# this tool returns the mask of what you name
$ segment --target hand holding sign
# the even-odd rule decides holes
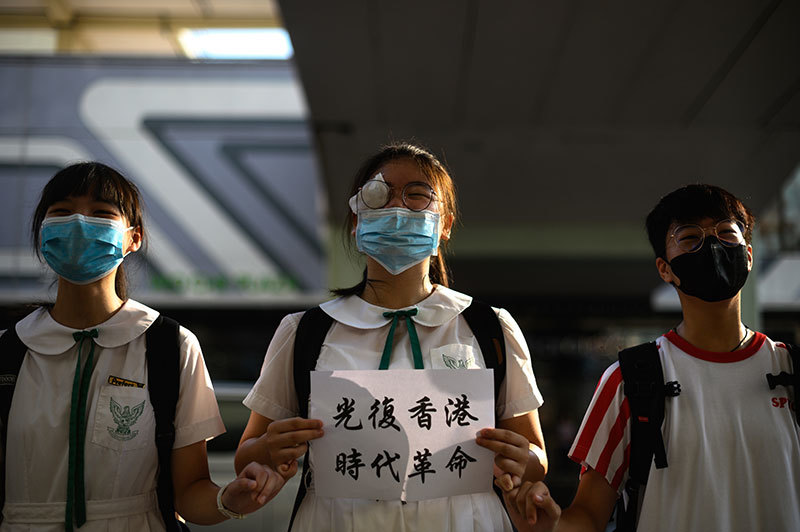
[[[530,455],[530,443],[526,437],[509,430],[493,428],[485,428],[478,432],[477,444],[496,453],[494,474],[497,480],[496,484],[504,491],[508,491],[520,485],[527,466]]]
[[[314,419],[294,418],[273,421],[267,428],[265,436],[272,466],[286,479],[291,477],[297,472],[297,459],[304,455],[308,448],[308,441],[321,437],[324,433],[322,429],[322,421]]]

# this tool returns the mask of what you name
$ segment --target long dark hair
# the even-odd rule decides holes
[[[31,227],[31,240],[37,256],[42,259],[40,249],[40,230],[48,209],[55,203],[70,197],[89,195],[96,200],[103,201],[117,206],[129,225],[140,230],[144,241],[144,229],[141,197],[138,188],[115,169],[98,162],[83,162],[68,166],[56,173],[44,187],[32,218]],[[127,300],[127,280],[122,264],[119,265],[115,279],[115,290],[119,299]]]
[[[364,162],[356,172],[348,198],[354,196],[364,184],[376,174],[379,169],[390,162],[400,160],[409,160],[415,162],[436,192],[440,205],[441,217],[453,216],[453,227],[457,218],[457,210],[455,185],[447,169],[430,151],[413,144],[402,142],[386,145]],[[431,257],[429,276],[432,283],[449,286],[450,274],[444,257],[447,241],[442,241],[436,256]],[[363,292],[367,284],[367,271],[365,267],[362,280],[352,287],[333,289],[333,293],[340,296],[359,295]],[[353,240],[350,236],[352,227],[351,213],[349,209],[342,226],[348,248],[353,249]]]

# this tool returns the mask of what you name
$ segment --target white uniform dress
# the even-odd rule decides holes
[[[366,532],[470,531],[511,531],[511,525],[498,498],[493,492],[454,496],[417,502],[381,501],[362,499],[316,497],[312,481],[292,528],[296,531]],[[320,370],[378,369],[391,320],[382,316],[388,309],[369,304],[356,295],[325,302],[321,308],[335,320],[324,341],[316,367]],[[449,367],[486,368],[475,336],[460,313],[470,304],[473,298],[438,285],[432,294],[415,306],[419,312],[412,317],[419,337],[425,369],[444,369]],[[299,411],[292,374],[295,332],[302,312],[284,317],[268,348],[260,377],[243,403],[252,410],[270,419],[276,420],[299,416]],[[507,311],[495,308],[503,329],[507,356],[507,370],[496,407],[497,420],[511,418],[537,409],[543,402],[534,378],[528,347],[518,326]],[[389,369],[412,369],[414,361],[404,320],[399,320]]]
[[[145,332],[158,316],[158,312],[129,299],[111,318],[99,325],[94,354],[95,364],[91,377],[87,401],[85,460],[85,493],[87,505],[87,522],[77,531],[86,532],[164,531],[164,527],[156,500],[157,453],[154,440],[155,421],[148,394],[145,354]],[[58,532],[64,530],[69,440],[70,399],[79,348],[72,335],[76,330],[56,323],[46,309],[40,308],[19,322],[15,331],[29,349],[21,367],[10,411],[6,456],[6,500],[1,532]],[[197,338],[190,331],[180,327],[180,393],[175,416],[175,449],[211,438],[225,431]],[[130,412],[143,403],[145,408],[134,421],[120,431],[111,410],[111,400]],[[90,345],[87,338],[82,349],[82,360],[86,360]]]
[[[795,419],[795,399],[793,391],[781,385],[770,391],[765,374],[792,373],[790,358],[786,348],[758,332],[746,348],[730,353],[714,353],[694,347],[672,330],[657,340],[665,382],[677,380],[681,386],[681,395],[666,400],[663,433],[669,467],[657,470],[652,463],[640,514],[639,531],[687,531],[766,532],[800,530],[800,430]],[[622,375],[617,361],[602,376],[569,455],[572,459],[602,474],[614,489],[621,491],[628,477],[630,436],[630,408],[623,392]]]

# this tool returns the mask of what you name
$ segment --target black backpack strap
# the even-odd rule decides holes
[[[800,396],[800,347],[785,342],[784,344],[790,356],[792,364],[792,375],[781,371],[779,375],[767,374],[766,377],[770,389],[774,389],[778,385],[789,386],[793,387],[795,406],[795,416],[799,426],[800,424],[800,408],[798,408],[797,403]]]
[[[668,465],[661,427],[665,412],[665,400],[667,396],[673,397],[680,394],[680,385],[676,380],[665,384],[658,348],[654,341],[622,350],[618,356],[624,387],[624,392],[630,408],[631,439],[629,457],[629,477],[625,487],[629,503],[623,508],[618,506],[617,531],[633,531],[638,517],[639,500],[643,493],[642,487],[646,485],[653,458],[657,468],[664,468]]]
[[[16,332],[14,324],[0,336],[0,421],[2,421],[2,429],[0,433],[3,454],[2,459],[0,478],[0,510],[3,506],[5,498],[5,455],[9,414],[17,379],[22,363],[27,352],[27,347],[22,342]],[[0,514],[0,524],[3,518]]]
[[[493,369],[494,379],[494,389],[495,403],[499,398],[499,392],[506,373],[506,355],[505,342],[501,325],[496,313],[490,305],[473,299],[470,305],[462,311],[462,315],[473,332],[481,350],[487,369]]]
[[[334,320],[318,306],[306,311],[301,318],[296,331],[293,362],[293,375],[300,416],[304,418],[308,418],[308,402],[310,394],[310,372],[314,370],[325,338]]]
[[[322,345],[334,320],[318,306],[306,311],[300,319],[296,331],[293,355],[293,378],[301,418],[308,418],[308,402],[310,395],[310,373],[315,369]],[[300,481],[291,516],[288,530],[291,530],[295,517],[307,490],[307,480],[310,475],[308,453],[304,457]]]
[[[470,305],[462,311],[462,315],[473,332],[481,350],[486,367],[493,370],[495,404],[499,401],[500,387],[505,377],[506,371],[506,350],[502,327],[495,311],[489,304],[473,299]],[[493,483],[493,489],[505,509],[505,502],[501,489]]]
[[[180,386],[180,349],[179,324],[174,320],[160,315],[146,331],[146,354],[149,394],[155,417],[155,440],[158,457],[157,498],[160,511],[167,531],[172,532],[186,529],[176,518],[174,506],[174,488],[172,482],[171,457],[175,436],[174,421]]]

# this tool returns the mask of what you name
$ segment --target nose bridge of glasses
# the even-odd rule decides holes
[[[397,207],[404,207],[404,191],[402,187],[399,188],[391,185],[387,187],[386,194],[386,202],[384,207],[388,208]]]
[[[723,244],[739,243],[744,239],[742,230],[738,223],[731,220],[723,220],[714,224],[705,226],[695,226],[702,231],[701,241],[708,237],[714,237]]]

